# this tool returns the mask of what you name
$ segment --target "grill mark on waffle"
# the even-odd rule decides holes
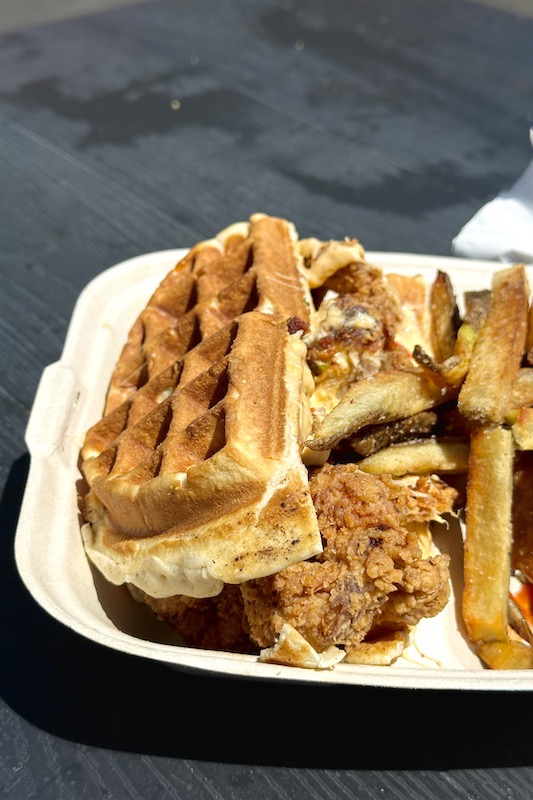
[[[127,426],[128,404],[109,415],[112,421],[117,418],[124,427],[104,452],[94,458],[89,466],[91,476],[112,477],[129,473],[134,484],[138,482],[132,470],[151,458],[153,451],[164,443],[163,472],[182,471],[183,467],[179,455],[179,444],[185,443],[191,453],[190,437],[205,432],[206,421],[199,427],[194,427],[195,420],[208,416],[214,407],[220,407],[228,393],[228,368],[229,356],[226,355],[207,370],[197,375],[184,385],[178,384],[173,394],[161,402],[135,424]],[[190,458],[186,456],[186,464],[190,466]],[[147,474],[151,476],[150,468]]]
[[[250,434],[244,425],[250,424],[257,452],[263,458],[277,457],[283,446],[283,427],[271,424],[271,418],[281,420],[284,415],[284,391],[267,381],[262,395],[257,397],[254,385],[262,371],[264,355],[258,344],[263,343],[270,358],[270,369],[283,371],[286,329],[281,316],[266,315],[256,311],[239,317],[191,351],[181,365],[160,375],[137,393],[138,397],[127,401],[96,425],[88,435],[93,447],[109,439],[109,444],[100,454],[85,461],[84,470],[89,483],[97,493],[102,489],[104,497],[110,498],[115,480],[134,486],[148,483],[156,476],[167,476],[172,484],[191,467],[201,465],[225,447],[228,440],[245,442]],[[144,408],[156,403],[146,415],[132,425],[132,409],[135,403]],[[235,408],[237,397],[246,410],[246,416],[241,419]],[[158,394],[171,390],[171,394],[157,404]],[[204,358],[214,359],[207,369],[202,369]],[[232,434],[228,434],[227,427],[231,418]]]
[[[184,366],[184,361],[174,363],[148,383],[141,388],[132,396],[98,422],[88,431],[82,451],[82,458],[86,460],[96,457],[112,443],[126,428],[134,426],[156,406],[172,394],[180,379]]]
[[[117,447],[116,457],[109,477],[128,473],[142,462],[149,459],[153,453],[166,438],[171,423],[172,415],[171,397],[169,397],[153,409],[149,414],[144,417],[135,425],[125,429],[116,441]],[[96,460],[101,461],[101,456]]]
[[[309,321],[308,298],[300,271],[294,231],[285,221],[256,216],[249,225],[239,224],[221,233],[215,240],[196,246],[160,285],[133,327],[114,374],[109,391],[104,419],[87,433],[82,465],[90,490],[83,500],[84,516],[91,524],[87,552],[103,554],[95,560],[110,577],[144,586],[144,580],[158,592],[198,581],[212,593],[212,574],[234,583],[273,571],[320,551],[320,536],[300,452],[301,405],[305,359],[286,325],[290,317]],[[159,557],[165,564],[167,539],[176,559],[176,573],[159,575]],[[298,513],[293,509],[295,496],[301,497]]]
[[[143,386],[133,395],[95,424],[87,433],[81,455],[84,460],[94,459],[99,455],[128,428],[132,428],[156,406],[168,398],[180,384],[185,385],[198,375],[210,369],[212,365],[227,356],[237,335],[238,321],[233,319],[231,323],[200,343],[187,354],[185,358],[172,364]]]
[[[89,557],[112,583],[132,583],[155,597],[178,593],[210,597],[225,583],[236,583],[276,572],[290,564],[316,555],[321,549],[320,533],[301,456],[301,402],[306,390],[304,345],[288,331],[287,318],[298,316],[308,318],[303,289],[297,285],[297,265],[291,260],[295,282],[271,284],[277,295],[260,294],[261,261],[241,232],[247,228],[237,225],[238,235],[220,235],[225,258],[238,255],[240,276],[231,280],[213,297],[198,302],[168,328],[176,328],[182,318],[218,306],[219,324],[237,309],[243,312],[152,377],[148,373],[147,348],[153,348],[162,332],[146,339],[141,352],[146,381],[88,432],[82,458],[82,468],[90,488],[81,503],[85,521],[83,540]],[[274,239],[291,231],[276,222],[265,229]],[[200,259],[188,263],[200,296]],[[233,284],[241,282],[241,300],[236,301]],[[122,363],[122,376],[128,372]]]
[[[191,348],[239,315],[257,308],[270,313],[278,311],[288,317],[297,316],[307,321],[309,310],[304,300],[301,279],[298,269],[294,245],[285,222],[267,217],[252,219],[248,235],[234,233],[221,242],[215,240],[197,245],[162,282],[135,323],[115,369],[107,397],[105,411],[106,415],[174,361],[181,359]]]
[[[179,429],[174,435],[170,434],[168,444],[163,455],[161,467],[161,474],[175,474],[186,473],[190,467],[204,462],[211,458],[226,446],[226,410],[224,402],[220,402],[213,407],[198,415],[184,428]]]

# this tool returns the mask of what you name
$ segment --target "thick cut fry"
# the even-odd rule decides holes
[[[442,385],[431,380],[426,373],[392,370],[377,373],[370,378],[360,380],[352,385],[331,412],[325,416],[314,435],[307,443],[310,448],[316,450],[327,450],[343,439],[365,426],[409,417],[448,400],[450,396]]]
[[[456,336],[459,325],[459,313],[451,281],[447,273],[438,271],[430,291],[431,344],[433,356],[436,361],[443,361],[453,354]]]
[[[521,571],[533,584],[533,451],[517,451],[515,463],[514,478],[513,529],[512,567]]]
[[[467,471],[469,447],[468,442],[449,442],[433,439],[429,439],[416,442],[395,444],[363,459],[358,465],[365,472],[375,474],[385,473],[395,476],[408,475],[420,475],[436,473],[462,473]]]
[[[484,290],[468,291],[464,293],[464,299],[465,311],[463,321],[472,327],[478,332],[484,323],[491,305],[491,292],[489,288]]]
[[[533,630],[530,625],[519,606],[511,596],[508,597],[508,610],[509,624],[514,631],[526,642],[531,645],[533,645]]]
[[[466,504],[466,534],[464,550],[464,576],[465,584],[462,607],[463,617],[471,642],[490,641],[504,641],[507,637],[508,615],[507,602],[509,589],[512,534],[513,461],[514,455],[513,438],[510,430],[499,426],[474,428],[471,435]]]
[[[511,429],[516,443],[521,450],[533,450],[533,408],[525,408],[519,410],[516,416],[516,419],[512,425]]]
[[[528,407],[533,405],[533,368],[520,368],[517,374],[511,390],[510,407],[508,413],[515,409]]]
[[[459,395],[458,403],[461,413],[468,418],[481,423],[502,423],[508,410],[512,390],[525,349],[527,326],[529,291],[524,266],[518,265],[494,273],[492,285],[492,300],[489,312],[476,340],[468,371]]]
[[[505,670],[533,669],[533,647],[525,643],[512,640],[499,642],[495,641],[482,643],[477,647],[477,652],[482,661],[492,669]]]
[[[533,300],[532,300],[529,307],[528,318],[528,328],[526,340],[526,352],[527,362],[533,366]]]
[[[438,421],[438,414],[434,411],[424,411],[411,417],[382,424],[368,426],[350,437],[348,441],[349,447],[360,456],[368,456],[394,444],[411,440],[416,440],[434,432]]]

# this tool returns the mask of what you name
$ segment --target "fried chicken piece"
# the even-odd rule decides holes
[[[337,270],[333,275],[329,277],[320,289],[314,292],[315,302],[320,302],[327,291],[333,291],[341,295],[352,295],[356,297],[359,303],[372,310],[375,315],[382,321],[390,334],[394,334],[396,328],[402,317],[402,312],[396,295],[384,276],[382,269],[372,265],[365,261],[355,261]]]
[[[383,318],[384,311],[364,301],[356,294],[338,294],[332,292],[326,294],[317,312],[312,332],[306,332],[303,338],[307,348],[307,361],[315,379],[315,390],[311,399],[311,406],[315,413],[323,415],[336,405],[352,383],[384,369],[399,369],[413,366],[404,348],[397,346]]]
[[[177,595],[166,598],[155,598],[145,595],[144,600],[160,619],[165,621],[180,634],[185,644],[190,646],[209,649],[248,653],[257,651],[245,630],[243,600],[238,586],[225,585],[221,593],[215,597],[198,599],[182,595]]]
[[[355,464],[339,465],[326,464],[311,477],[310,486],[324,543],[324,552],[313,559],[290,566],[274,575],[246,583],[241,587],[246,617],[252,639],[262,648],[272,646],[284,623],[289,623],[320,653],[333,644],[343,646],[348,650],[357,646],[374,627],[386,623],[393,629],[405,623],[412,624],[423,616],[433,616],[443,609],[449,597],[448,556],[439,555],[424,560],[416,533],[408,529],[409,522],[428,520],[452,510],[455,492],[436,478],[420,478],[413,488],[387,477],[364,474]]]

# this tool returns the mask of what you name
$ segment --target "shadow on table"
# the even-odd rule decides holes
[[[532,765],[530,727],[533,714],[533,693],[493,693],[399,690],[272,683],[189,674],[100,647],[56,622],[34,602],[18,576],[13,555],[13,543],[28,466],[28,456],[13,464],[0,505],[0,585],[4,600],[0,638],[0,695],[11,709],[39,729],[66,740],[112,750],[226,763],[345,769],[440,769]]]

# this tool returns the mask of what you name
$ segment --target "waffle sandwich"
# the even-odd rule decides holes
[[[214,238],[195,246],[161,283],[134,324],[111,379],[103,418],[87,432],[82,452],[82,467],[89,489],[82,502],[84,544],[89,557],[110,582],[130,584],[156,598],[182,594],[194,597],[216,596],[224,584],[233,584],[264,576],[319,553],[321,540],[301,453],[309,428],[308,398],[313,386],[300,333],[309,323],[311,299],[303,276],[295,232],[289,222],[255,214],[248,223],[237,223]]]
[[[425,478],[410,486],[365,475],[353,461],[359,461],[359,442],[346,437],[331,452],[318,446],[317,432],[353,386],[383,374],[402,375],[420,371],[410,355],[411,342],[402,340],[404,325],[426,346],[426,296],[415,280],[385,279],[380,269],[369,264],[358,240],[328,241],[299,239],[291,222],[255,214],[247,222],[233,224],[212,239],[197,244],[162,281],[135,322],[112,375],[102,418],[87,432],[80,459],[88,490],[81,500],[84,544],[88,557],[111,583],[123,584],[180,633],[185,644],[241,652],[261,652],[261,659],[304,666],[328,667],[341,660],[395,659],[404,648],[410,628],[422,616],[433,616],[445,606],[449,594],[447,557],[421,551],[430,521],[451,510],[456,493],[434,478]]]

